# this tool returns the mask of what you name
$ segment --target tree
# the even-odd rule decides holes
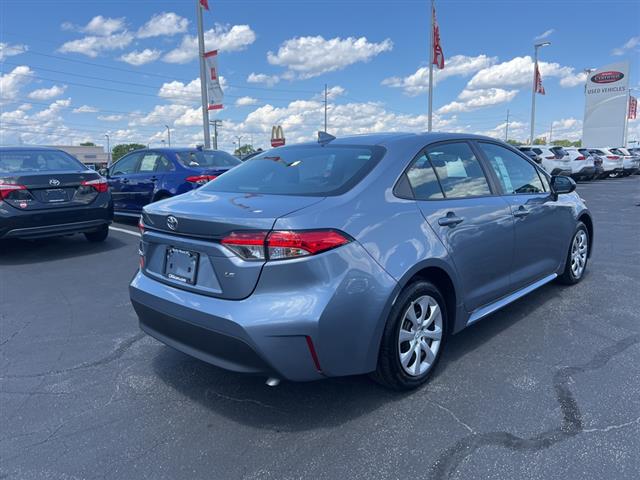
[[[568,147],[572,146],[573,142],[572,141],[563,139],[553,140],[552,144],[556,146],[567,147]]]
[[[546,143],[546,137],[540,137],[535,139],[534,138],[533,145],[545,145]]]
[[[523,145],[523,143],[517,140],[512,139],[508,139],[507,142],[509,144],[513,146],[518,146]]]
[[[113,147],[112,152],[112,161],[114,162],[123,156],[132,151],[146,148],[145,145],[134,143],[129,144],[119,144]]]
[[[234,151],[234,155],[241,158],[245,156],[254,152],[255,152],[255,150],[252,145],[246,144],[238,148]]]
[[[87,147],[92,146],[96,146],[96,144],[92,142],[88,141],[89,142],[84,142],[80,143],[80,146],[85,146]]]

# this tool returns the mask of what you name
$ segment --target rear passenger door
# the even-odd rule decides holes
[[[112,195],[115,209],[119,211],[127,211],[135,209],[135,193],[130,178],[134,176],[140,159],[142,154],[138,152],[134,152],[123,157],[110,167],[108,180]]]
[[[505,295],[510,291],[510,272],[514,239],[513,220],[509,206],[501,196],[495,194],[489,180],[469,143],[462,141],[437,144],[427,147],[414,161],[406,173],[415,198],[424,217],[435,231],[451,255],[462,285],[465,306],[468,311],[472,311]]]
[[[501,187],[505,199],[509,203],[515,224],[515,242],[512,273],[512,282],[514,290],[524,287],[556,272],[566,257],[566,239],[571,237],[571,232],[567,232],[568,226],[574,225],[570,206],[558,201],[550,189],[546,177],[538,172],[532,163],[504,146],[487,142],[478,142],[478,146],[486,158]]]
[[[136,173],[132,178],[132,182],[135,186],[136,194],[136,210],[141,210],[144,206],[153,201],[156,188],[162,181],[164,173],[164,166],[166,161],[160,153],[156,152],[147,152],[143,154]]]

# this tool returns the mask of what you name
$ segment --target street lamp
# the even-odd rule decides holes
[[[543,42],[534,45],[534,66],[532,92],[531,122],[530,129],[530,145],[533,145],[534,138],[535,120],[535,105],[537,85],[537,80],[538,49],[544,47],[551,45],[551,42]]]
[[[171,147],[171,140],[170,127],[167,125],[165,125],[165,126],[167,130],[168,142],[168,146]]]
[[[111,165],[111,157],[110,142],[110,138],[108,134],[103,135],[106,137],[107,143],[107,156],[108,154],[107,163],[107,167],[108,169]]]

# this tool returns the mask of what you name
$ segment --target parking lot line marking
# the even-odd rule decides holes
[[[110,226],[109,225],[109,229],[112,230],[124,233],[138,237],[140,237],[140,234],[137,232],[121,228]]]

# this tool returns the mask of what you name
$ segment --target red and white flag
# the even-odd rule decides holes
[[[635,120],[637,117],[637,109],[638,101],[636,97],[630,96],[629,99],[629,104],[628,119],[631,120]]]
[[[217,50],[204,53],[207,74],[206,78],[206,82],[208,102],[208,110],[215,110],[222,109],[223,93],[219,79],[217,65]]]
[[[432,9],[433,25],[432,39],[433,57],[433,64],[437,66],[438,69],[443,69],[445,65],[445,60],[440,40],[439,26],[438,26],[436,18],[435,5]]]
[[[539,69],[538,64],[536,61],[535,68],[535,92],[542,95],[545,95],[545,91],[544,87],[542,83],[542,78]]]
[[[209,10],[208,0],[199,0],[202,7],[203,8],[207,10]]]

